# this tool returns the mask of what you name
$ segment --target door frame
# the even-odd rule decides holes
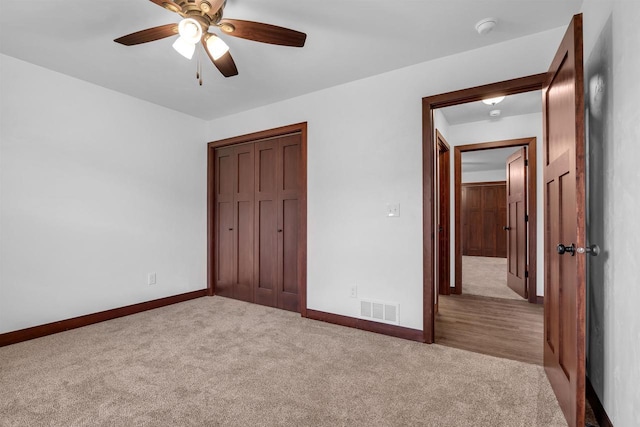
[[[434,311],[435,295],[434,277],[435,269],[435,241],[436,223],[435,200],[437,180],[436,173],[437,146],[435,142],[434,109],[478,101],[490,97],[510,95],[543,89],[546,79],[546,73],[533,75],[441,94],[422,98],[422,156],[423,184],[423,338],[426,343],[434,343],[434,337],[435,309]]]
[[[462,164],[461,157],[463,152],[480,151],[500,148],[519,147],[523,146],[527,147],[527,157],[529,169],[527,186],[528,194],[528,213],[529,217],[528,226],[528,265],[527,269],[528,273],[527,288],[529,293],[528,302],[533,303],[539,303],[537,295],[537,195],[537,167],[536,152],[537,146],[536,137],[529,137],[507,140],[495,141],[464,145],[454,147],[454,182],[455,200],[454,204],[455,222],[455,282],[453,294],[462,294],[462,242],[461,223]]]
[[[307,122],[303,122],[210,142],[207,145],[207,296],[215,296],[215,264],[216,248],[215,241],[216,237],[215,230],[215,163],[214,159],[215,149],[228,146],[247,143],[299,133],[301,136],[300,155],[298,173],[298,180],[300,187],[298,211],[297,272],[298,290],[300,315],[307,318],[307,189]]]

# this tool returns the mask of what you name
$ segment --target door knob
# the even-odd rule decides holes
[[[594,244],[585,248],[581,247],[577,248],[576,251],[581,254],[586,253],[593,256],[597,256],[600,252],[600,249],[598,245]]]
[[[565,253],[569,253],[572,255],[570,256],[575,256],[576,249],[573,243],[571,245],[567,246],[560,244],[557,245],[557,253],[560,255],[564,255]]]
[[[231,231],[234,229],[232,228],[227,229],[230,231]]]
[[[507,226],[503,226],[503,230],[507,231],[510,230],[511,230],[511,228]]]
[[[284,230],[281,229],[276,230],[280,233]]]

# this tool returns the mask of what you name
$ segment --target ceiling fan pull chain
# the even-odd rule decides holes
[[[196,75],[199,82],[199,84],[201,87],[203,83],[202,74],[202,69],[201,54],[201,50],[198,50],[197,67],[197,71]]]

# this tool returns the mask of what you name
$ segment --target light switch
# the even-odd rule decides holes
[[[394,203],[396,204],[387,204],[387,216],[390,217],[399,217],[400,215],[400,207],[399,203]]]

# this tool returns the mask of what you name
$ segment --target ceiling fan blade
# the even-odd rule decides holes
[[[116,42],[128,46],[149,42],[172,36],[178,34],[178,24],[168,24],[164,25],[143,30],[127,35],[121,37],[114,40]]]
[[[154,3],[168,10],[177,13],[181,12],[181,8],[178,4],[171,0],[150,0]]]
[[[306,34],[301,32],[281,27],[263,23],[233,19],[222,19],[218,25],[222,31],[228,35],[251,40],[266,43],[286,46],[303,47],[306,39]]]
[[[237,75],[238,71],[234,61],[229,51],[217,59],[214,59],[212,54],[209,49],[206,41],[207,37],[206,33],[202,38],[201,43],[205,51],[212,62],[221,73],[226,77],[231,77]],[[216,37],[215,34],[211,36]]]
[[[210,57],[213,63],[220,72],[226,77],[231,77],[239,74],[235,63],[229,51],[223,55],[223,56],[216,60]]]

